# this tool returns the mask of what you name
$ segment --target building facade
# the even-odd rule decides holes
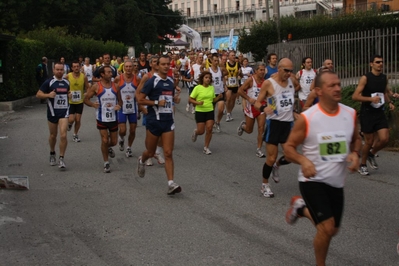
[[[345,0],[344,3],[344,8],[345,12],[360,11],[364,11],[371,10],[385,12],[398,12],[399,10],[399,1],[397,0]]]
[[[185,24],[201,34],[203,47],[208,47],[208,42],[213,28],[216,37],[221,36],[228,36],[231,29],[235,29],[235,34],[238,35],[238,31],[244,27],[249,29],[252,23],[257,20],[267,21],[273,17],[273,8],[274,0],[174,0],[169,4],[169,8],[173,10],[179,10],[185,18],[184,24]],[[280,16],[290,15],[311,17],[316,14],[330,13],[342,7],[342,0],[279,0],[280,12]]]

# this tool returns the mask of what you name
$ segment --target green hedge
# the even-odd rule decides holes
[[[123,43],[110,40],[105,42],[100,40],[96,40],[88,36],[80,35],[69,35],[66,28],[56,27],[57,28],[39,29],[21,35],[27,38],[40,41],[44,43],[46,57],[58,61],[60,57],[65,57],[68,63],[73,60],[77,60],[79,56],[87,57],[91,57],[91,63],[94,63],[96,58],[103,55],[106,52],[115,55],[122,56],[127,54],[127,47]]]
[[[26,39],[17,38],[17,39],[8,42],[3,46],[5,50],[4,73],[3,77],[4,83],[0,83],[0,101],[11,101],[23,98],[29,96],[35,95],[38,89],[37,82],[35,76],[35,70],[38,64],[39,64],[44,53],[44,45],[42,42]]]

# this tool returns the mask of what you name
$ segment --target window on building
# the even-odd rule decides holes
[[[239,11],[240,9],[240,2],[238,1],[236,1],[236,10]]]
[[[214,4],[213,9],[215,14],[216,12],[217,14],[217,4]]]
[[[189,7],[187,9],[187,17],[191,17],[191,11]]]
[[[185,8],[185,4],[183,3],[182,2],[181,7],[182,12],[184,12]]]
[[[261,6],[262,6],[263,2],[263,0],[259,0],[258,5]],[[266,1],[267,1],[268,0],[266,0]]]
[[[175,9],[173,10],[177,11],[178,9],[178,4],[175,4]]]

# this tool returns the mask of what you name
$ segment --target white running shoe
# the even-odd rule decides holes
[[[167,195],[174,195],[174,194],[182,192],[181,191],[181,187],[176,183],[174,182],[168,186],[168,190]]]
[[[161,153],[155,153],[154,156],[155,160],[156,158],[158,162],[158,164],[165,164],[165,160],[162,155]]]
[[[300,216],[297,213],[298,209],[302,208],[306,205],[302,197],[298,196],[294,196],[291,200],[291,206],[289,210],[287,211],[286,216],[286,222],[291,225],[295,224],[295,223]]]
[[[127,158],[134,156],[132,155],[132,151],[130,147],[129,146],[126,150],[126,154],[125,152]]]
[[[55,166],[56,164],[56,155],[54,154],[55,155],[50,154],[50,164],[51,166]]]
[[[104,173],[110,173],[110,166],[109,162],[105,163],[104,164]]]
[[[138,176],[142,178],[145,176],[145,165],[146,165],[145,163],[141,163],[141,157],[142,159],[141,155],[138,159],[138,160],[137,164],[138,162],[137,170]]]
[[[279,183],[280,180],[279,175],[279,168],[276,163],[273,166],[272,171],[272,176],[271,174],[272,179],[276,182],[274,183]]]
[[[111,147],[109,148],[108,149],[109,157],[114,158],[115,157],[115,153],[113,149]]]
[[[61,170],[65,170],[66,166],[64,160],[65,159],[60,157],[59,160],[59,167]]]
[[[192,141],[192,142],[196,142],[197,138],[196,129],[194,129],[194,130],[191,137]]]
[[[191,106],[191,114],[195,114],[195,107],[193,106]]]
[[[216,122],[215,123],[215,132],[220,133],[221,132],[220,123]]]
[[[230,113],[227,113],[226,118],[226,122],[229,122],[233,120],[233,118]]]
[[[119,146],[119,150],[122,151],[124,151],[124,139],[120,139],[118,142]]]
[[[145,165],[149,166],[153,166],[153,163],[152,158],[148,158],[145,163]]]
[[[190,112],[190,104],[187,104],[186,107],[186,112]]]
[[[262,184],[261,193],[262,193],[264,197],[271,198],[275,197],[274,196],[274,193],[271,191],[270,186],[269,184]]]
[[[260,150],[262,149],[257,148],[256,155],[257,157],[262,158],[266,157],[265,154]]]
[[[241,122],[238,128],[237,127],[237,132],[238,136],[242,136],[243,132],[244,131],[242,127],[246,124],[245,120],[241,121]]]
[[[75,135],[74,133],[73,137],[73,141],[76,142],[80,142],[81,141],[76,133]]]
[[[203,152],[203,153],[207,155],[211,155],[213,153],[208,149],[210,148],[204,147]]]

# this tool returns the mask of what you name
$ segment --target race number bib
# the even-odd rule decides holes
[[[114,104],[110,102],[104,102],[102,108],[102,112],[101,121],[104,122],[112,122],[116,121],[116,113],[114,109]]]
[[[71,101],[73,102],[77,102],[81,101],[82,97],[81,96],[81,91],[72,91],[71,94],[72,98],[71,96]]]
[[[379,108],[383,105],[384,105],[385,101],[384,94],[382,93],[377,92],[379,93],[373,93],[372,92],[371,97],[378,96],[380,97],[380,101],[377,103],[372,102],[371,105],[371,106],[375,108]]]
[[[228,80],[228,85],[231,86],[236,86],[237,84],[237,78],[235,77],[229,77]]]
[[[60,95],[56,95],[54,99],[54,109],[67,109],[68,107],[68,96],[67,94],[64,94]]]
[[[165,106],[159,106],[159,113],[173,113],[172,102],[173,104],[173,96],[169,95],[162,95],[159,97],[159,101],[164,100],[165,100]]]
[[[293,110],[294,101],[294,97],[292,93],[291,92],[287,92],[277,95],[276,96],[276,106],[279,113],[284,112],[288,112]]]
[[[123,102],[123,113],[126,114],[131,114],[135,113],[135,105],[134,100],[130,100],[129,98],[129,100],[125,99]]]
[[[346,159],[347,153],[347,145],[345,132],[341,131],[336,131],[338,132],[320,133],[317,136],[319,147],[319,152],[321,161],[330,162],[342,162]]]

